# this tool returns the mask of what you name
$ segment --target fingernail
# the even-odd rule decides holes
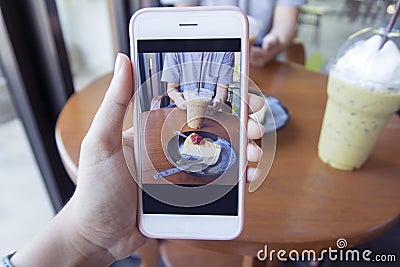
[[[122,54],[120,53],[118,53],[116,59],[114,70],[114,75],[118,75],[122,68],[123,63]]]

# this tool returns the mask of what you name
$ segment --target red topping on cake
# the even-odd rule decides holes
[[[189,137],[191,137],[191,140],[193,144],[199,145],[201,141],[202,139],[203,141],[203,137],[199,136],[201,135],[195,134],[193,134]]]

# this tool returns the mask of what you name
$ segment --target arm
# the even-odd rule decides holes
[[[228,84],[223,85],[217,84],[217,86],[215,96],[214,98],[212,107],[210,107],[209,112],[213,114],[214,113],[218,111],[224,104],[228,97]]]
[[[185,100],[182,92],[179,92],[178,88],[179,84],[174,82],[168,82],[167,85],[168,96],[174,101],[179,109],[185,110],[186,108]]]
[[[109,266],[115,259],[107,249],[101,247],[82,237],[76,230],[72,220],[73,216],[72,207],[74,205],[71,201],[45,228],[45,229],[29,243],[14,255],[11,259],[12,264],[16,267],[23,266]]]
[[[167,82],[167,92],[170,99],[176,103],[177,107],[184,110],[186,109],[186,105],[184,104],[184,100],[183,93],[178,90],[179,86],[180,76],[179,64],[182,64],[178,59],[178,55],[175,53],[167,53],[165,57],[162,76],[161,81]]]
[[[22,266],[39,266],[43,267],[52,266],[107,266],[115,260],[124,258],[130,255],[146,241],[137,228],[137,186],[129,171],[124,158],[122,147],[122,128],[126,109],[133,94],[132,64],[127,56],[119,55],[115,66],[114,77],[99,109],[81,146],[77,185],[74,195],[62,210],[34,239],[21,249],[11,258],[11,262],[17,267]]]
[[[227,100],[228,96],[228,84],[222,85],[218,84],[217,86],[216,93],[214,99],[215,100],[219,101],[223,103]]]
[[[291,6],[276,6],[275,8],[272,27],[271,31],[264,37],[261,49],[258,47],[251,47],[250,60],[251,64],[255,65],[260,66],[264,65],[273,59],[278,54],[287,48],[292,42],[296,35],[297,31],[297,23],[299,12],[299,8]]]
[[[232,52],[226,52],[228,53],[224,53],[224,55],[223,59],[221,63],[221,67],[219,71],[218,76],[217,84],[215,94],[213,107],[214,111],[216,111],[220,108],[222,104],[226,102],[228,98],[228,91],[229,83],[232,83],[234,69],[234,53]]]

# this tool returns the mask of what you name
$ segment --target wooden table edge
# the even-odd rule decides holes
[[[57,121],[55,131],[55,139],[58,150],[62,161],[66,170],[72,181],[76,184],[76,182],[78,174],[78,166],[77,166],[69,155],[65,146],[62,140],[60,125],[60,118],[62,119],[63,114],[63,110],[57,119]]]
[[[240,239],[228,240],[195,240],[173,239],[169,239],[169,240],[182,246],[191,246],[203,249],[225,253],[235,254],[243,256],[257,257],[258,250],[264,249],[265,244],[269,248],[269,252],[272,249],[278,250],[283,249],[288,252],[291,250],[296,250],[300,252],[304,250],[313,250],[319,253],[323,250],[328,248],[337,249],[336,244],[339,238],[344,238],[348,243],[345,249],[350,249],[374,239],[388,230],[400,220],[400,213],[384,221],[383,223],[372,228],[366,233],[353,233],[349,236],[339,236],[323,240],[311,240],[307,242],[302,241],[298,242],[284,243],[286,242],[273,243],[267,241],[263,243],[250,241],[241,241]],[[233,242],[233,245],[228,243]]]

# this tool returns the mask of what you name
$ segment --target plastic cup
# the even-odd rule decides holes
[[[343,170],[352,170],[360,168],[367,159],[373,147],[386,125],[392,114],[398,110],[400,106],[400,93],[390,93],[377,91],[373,90],[375,86],[383,86],[383,84],[361,84],[356,80],[352,80],[336,70],[332,69],[329,74],[328,89],[328,99],[321,131],[318,147],[319,156],[321,160],[335,168]]]
[[[378,48],[382,38],[383,30],[369,28],[352,35],[339,51],[335,64],[330,70],[327,89],[328,98],[318,146],[318,155],[322,161],[337,169],[344,170],[354,170],[360,168],[367,160],[375,144],[390,118],[400,107],[400,95],[399,62],[399,31],[388,34],[389,40],[382,49]]]
[[[189,127],[195,129],[200,129],[203,125],[205,115],[206,116],[209,104],[213,95],[213,91],[207,89],[201,88],[200,90],[196,89],[192,90],[184,90],[184,96],[186,101],[187,111],[187,122]]]

